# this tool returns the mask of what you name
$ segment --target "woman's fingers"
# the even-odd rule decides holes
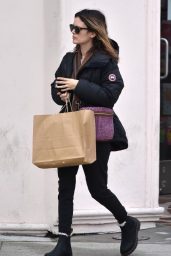
[[[56,82],[56,88],[60,89],[62,92],[68,91],[66,90],[68,89],[66,84],[68,79],[63,77],[57,77]]]
[[[75,89],[77,85],[79,80],[68,78],[66,78],[58,77],[57,80],[56,88],[62,89],[60,90],[64,92],[69,90],[73,90]]]
[[[61,93],[61,97],[66,97],[67,96],[67,92],[63,93]]]
[[[57,80],[67,80],[69,78],[61,77],[57,77]]]
[[[65,84],[59,86],[58,84],[56,87],[56,88],[61,89],[66,88],[66,84],[64,85]]]
[[[56,82],[57,86],[58,84],[65,85],[67,82],[68,78],[58,77],[57,76]]]
[[[61,93],[60,97],[62,101],[66,101],[68,99],[69,95],[67,92],[65,93]]]
[[[65,81],[60,81],[62,80],[58,81],[57,80],[57,85],[60,84],[65,84],[66,83],[66,79]]]

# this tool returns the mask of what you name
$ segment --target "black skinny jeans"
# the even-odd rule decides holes
[[[127,212],[118,199],[107,187],[107,173],[108,167],[107,165],[110,153],[110,143],[106,142],[97,142],[96,146],[97,154],[97,159],[94,163],[87,165],[83,165],[83,169],[85,174],[87,185],[92,197],[101,204],[105,207],[112,213],[119,223],[125,222],[127,216]],[[59,187],[59,193],[58,197],[59,203],[58,208],[59,214],[58,212],[59,224],[59,232],[61,232],[69,234],[71,229],[72,220],[73,214],[73,200],[75,188],[76,180],[76,176],[78,169],[78,165],[73,167],[64,167],[58,169]]]

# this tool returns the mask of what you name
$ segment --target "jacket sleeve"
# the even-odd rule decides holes
[[[98,106],[108,107],[112,108],[118,99],[119,96],[124,86],[123,80],[120,73],[118,68],[117,63],[112,60],[103,68],[101,75],[101,80],[100,84],[97,84],[87,80],[83,79],[80,78],[76,88],[74,91],[75,93],[80,99],[81,100],[87,104]]]
[[[65,76],[64,73],[65,69],[64,65],[66,56],[67,54],[63,57],[63,58],[56,72],[55,73],[55,79],[51,84],[51,94],[52,98],[56,104],[60,105],[64,105],[65,104],[60,98],[57,94],[58,91],[56,87],[55,88],[56,84],[55,82],[57,77],[61,76]]]

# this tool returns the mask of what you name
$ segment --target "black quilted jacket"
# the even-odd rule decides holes
[[[104,107],[113,108],[124,86],[123,80],[119,71],[117,63],[110,56],[103,52],[96,51],[92,56],[79,71],[76,79],[79,80],[75,90],[73,91],[79,98],[81,102],[81,106],[100,106]],[[111,142],[111,150],[114,151],[126,149],[128,147],[128,143],[125,131],[119,119],[115,113],[114,117],[114,121],[115,133],[112,141]],[[63,58],[61,63],[55,74],[55,78],[58,77],[66,77],[70,78],[73,70],[73,64],[74,52],[68,52]],[[57,94],[57,88],[55,88],[55,79],[51,86],[51,92],[53,100],[59,105],[64,105],[64,103]]]

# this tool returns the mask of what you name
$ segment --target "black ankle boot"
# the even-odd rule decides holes
[[[122,256],[127,256],[131,254],[136,248],[138,243],[138,232],[140,229],[140,224],[139,220],[133,217],[129,216],[127,216],[126,222],[124,226],[122,227],[121,228],[121,243],[120,252]]]
[[[64,235],[59,235],[58,243],[57,244],[55,248],[50,252],[45,254],[44,256],[72,256],[72,251],[70,239],[70,236]]]

